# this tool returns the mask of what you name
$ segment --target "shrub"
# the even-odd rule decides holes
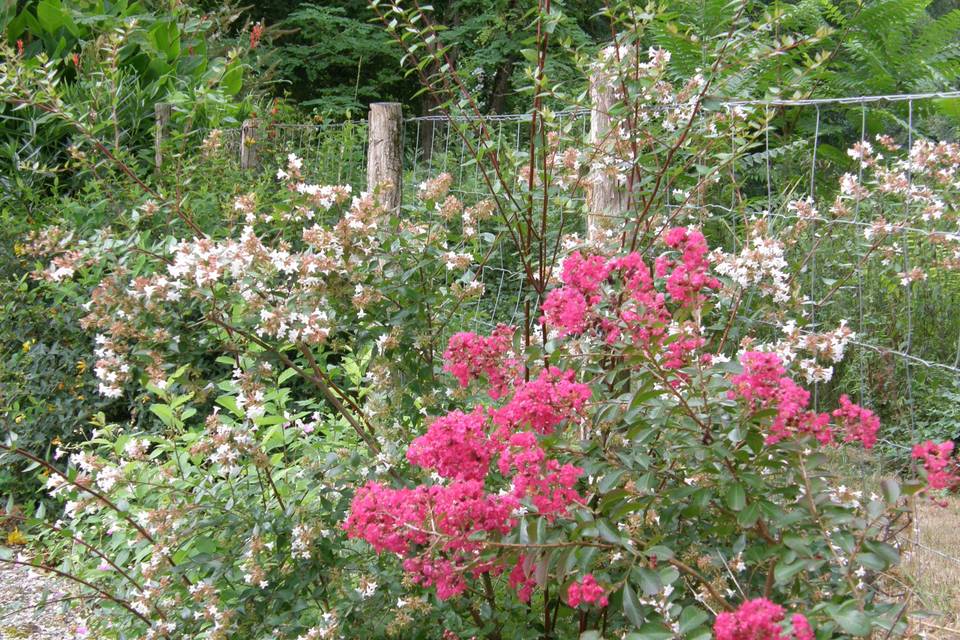
[[[807,263],[800,232],[814,217],[816,201],[781,198],[800,224],[784,231],[764,220],[737,223],[747,241],[732,251],[712,247],[703,230],[718,222],[699,202],[719,190],[728,157],[710,141],[757,138],[768,122],[747,108],[697,116],[714,76],[670,82],[667,52],[641,49],[637,40],[608,48],[601,70],[622,73],[612,138],[585,149],[571,146],[567,130],[550,136],[533,121],[528,164],[518,154],[487,155],[482,129],[473,153],[492,186],[489,200],[464,208],[446,174],[425,182],[399,216],[382,211],[377,194],[311,183],[299,156],[289,155],[270,193],[237,194],[218,224],[194,219],[178,197],[156,199],[119,244],[103,233],[65,247],[53,242],[42,278],[67,290],[80,282],[90,287],[82,325],[96,337],[98,391],[110,398],[139,389],[159,427],[154,432],[96,417],[92,439],[71,448],[68,462],[51,462],[6,443],[1,448],[42,468],[64,514],[51,524],[36,510],[27,530],[36,544],[29,555],[4,559],[73,574],[95,593],[100,633],[116,637],[436,637],[570,637],[823,638],[904,632],[909,604],[886,591],[916,499],[956,486],[960,473],[950,443],[911,443],[919,477],[884,480],[877,494],[843,485],[825,454],[829,447],[874,447],[880,423],[873,411],[843,396],[822,411],[807,386],[827,383],[855,335],[845,322],[812,322],[791,272]],[[883,165],[862,146],[851,150],[867,177],[843,176],[833,213],[843,219],[852,205],[890,216],[873,229],[865,259],[942,203],[955,187],[938,177],[958,166],[956,147],[920,144]],[[460,309],[484,290],[480,269],[498,242],[508,242],[519,280],[515,301],[523,310],[523,327],[498,326],[488,337],[467,330]],[[591,227],[587,242],[564,228],[580,185],[620,175],[636,210],[625,229]],[[423,17],[391,9],[398,30],[435,36]],[[918,190],[885,189],[888,179],[898,184],[907,166],[916,176]],[[909,285],[923,277],[892,263],[880,266]],[[663,183],[680,189],[678,206],[661,209]],[[753,42],[737,17],[739,47]],[[545,67],[533,74],[540,91]]]

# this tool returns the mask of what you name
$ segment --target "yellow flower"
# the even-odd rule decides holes
[[[6,543],[11,546],[20,545],[25,545],[27,541],[26,537],[22,534],[18,528],[14,528],[13,530],[9,532],[6,539]]]
[[[27,352],[29,351],[32,345],[31,341],[27,340],[29,341],[25,341],[22,345],[22,351],[26,353]]]
[[[87,366],[84,360],[79,360],[76,364],[76,369],[78,373],[84,373],[87,367]]]
[[[22,423],[25,417],[23,414],[20,414],[15,417],[15,423],[18,424]]]

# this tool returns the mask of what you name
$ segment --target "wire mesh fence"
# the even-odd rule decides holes
[[[721,103],[710,108],[746,110],[769,124],[751,144],[731,139],[729,185],[709,190],[695,205],[712,242],[733,253],[750,243],[750,230],[762,221],[772,236],[792,237],[785,254],[789,284],[804,299],[800,332],[817,333],[846,324],[855,332],[847,358],[836,364],[830,381],[813,381],[813,403],[822,411],[844,393],[884,416],[891,426],[880,439],[895,459],[908,460],[907,444],[935,436],[960,437],[960,408],[933,396],[946,394],[960,404],[960,230],[955,203],[946,203],[946,215],[926,217],[911,210],[911,195],[922,187],[913,162],[897,165],[906,170],[906,182],[889,189],[894,197],[881,204],[855,196],[838,208],[832,198],[851,185],[861,185],[881,161],[879,135],[907,155],[917,140],[957,140],[960,128],[932,117],[930,107],[938,100],[960,100],[960,92],[921,95],[848,97],[834,100],[744,101]],[[572,148],[589,144],[591,122],[589,110],[560,112],[532,127],[529,113],[473,118],[417,117],[403,121],[403,204],[413,204],[419,184],[444,172],[453,177],[452,191],[467,207],[489,197],[496,186],[487,170],[492,153],[504,174],[495,177],[525,193],[531,182],[521,168],[529,164],[531,136],[556,137]],[[331,125],[266,125],[256,141],[260,171],[273,172],[283,167],[290,152],[303,159],[305,178],[323,183],[351,184],[358,192],[366,189],[366,122],[350,122]],[[461,306],[446,324],[449,332],[460,330],[488,331],[499,323],[521,324],[526,306],[536,310],[541,302],[526,291],[515,245],[492,225],[481,237],[490,249],[474,277],[484,284],[484,295]],[[754,311],[753,300],[747,295],[740,310],[741,324],[762,339],[776,340],[787,316]],[[584,188],[572,190],[556,212],[566,233],[585,233],[587,207]],[[221,152],[239,162],[242,132],[238,128],[221,132]],[[918,527],[909,539],[918,555],[928,553],[928,564],[945,553],[922,543]],[[670,212],[680,207],[668,194],[654,213],[670,219]],[[847,151],[856,145],[872,145],[871,163]],[[958,180],[960,159],[944,179]],[[453,275],[445,272],[437,286],[451,286]],[[626,226],[636,214],[628,210],[621,216]],[[748,336],[732,332],[731,345]]]
[[[303,161],[303,175],[305,180],[322,184],[350,184],[356,191],[365,190],[366,184],[367,121],[346,121],[335,123],[311,124],[290,124],[267,122],[258,127],[252,141],[244,142],[242,129],[237,127],[198,131],[202,138],[196,142],[203,148],[204,140],[210,140],[211,135],[217,139],[207,146],[214,147],[217,160],[228,162],[234,170],[240,168],[242,145],[249,144],[255,151],[257,170],[272,174],[286,167],[289,155],[294,154]]]
[[[837,366],[832,386],[817,384],[817,400],[851,387],[868,404],[881,404],[910,424],[916,423],[915,385],[960,382],[960,270],[948,267],[949,253],[960,237],[955,217],[949,215],[918,226],[892,210],[856,202],[843,216],[831,211],[824,194],[835,193],[844,174],[862,181],[864,166],[845,152],[856,143],[871,143],[881,133],[908,150],[917,139],[955,139],[958,131],[931,126],[927,108],[937,100],[960,100],[957,92],[919,95],[849,97],[832,100],[734,101],[711,106],[715,109],[746,109],[793,124],[792,132],[773,127],[765,131],[760,144],[746,147],[731,141],[731,176],[737,190],[717,190],[698,204],[717,242],[732,252],[748,242],[747,230],[754,221],[763,219],[775,233],[800,233],[787,256],[794,284],[805,296],[806,329],[818,332],[845,322],[856,332],[854,355]],[[531,135],[559,135],[568,146],[585,146],[590,132],[590,111],[582,109],[556,113],[532,128],[530,114],[510,114],[477,118],[416,117],[403,122],[403,202],[412,203],[419,183],[444,172],[453,176],[452,192],[468,206],[491,195],[491,177],[484,169],[492,152],[509,176],[499,176],[522,192],[529,177],[516,171],[528,162]],[[266,124],[258,133],[256,147],[261,172],[282,169],[290,152],[302,158],[306,180],[351,184],[357,191],[366,189],[366,122],[327,124]],[[516,325],[528,300],[523,299],[523,275],[510,242],[499,234],[477,275],[487,294],[460,309],[451,326],[488,329],[501,322]],[[585,232],[585,202],[582,188],[564,205],[566,234]],[[221,144],[225,155],[239,159],[240,129],[222,130]],[[776,321],[744,313],[744,322],[769,336],[777,333]],[[810,197],[816,211],[801,214],[790,202]],[[883,242],[877,242],[877,232],[888,224]],[[663,202],[666,212],[677,205]],[[625,224],[635,214],[624,212]]]

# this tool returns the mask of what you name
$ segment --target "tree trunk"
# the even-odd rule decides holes
[[[402,108],[399,103],[372,103],[370,107],[368,126],[368,145],[367,190],[372,193],[376,192],[378,201],[387,213],[393,213],[398,210],[401,202],[402,174],[402,129],[403,125]]]

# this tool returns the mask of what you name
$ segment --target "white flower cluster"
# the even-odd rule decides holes
[[[799,369],[808,383],[827,382],[833,377],[833,367],[821,362],[838,363],[843,359],[847,346],[856,336],[843,319],[833,331],[819,333],[801,330],[797,325],[796,321],[791,319],[782,324],[781,328],[785,337],[772,348],[786,365],[796,361],[799,352],[805,352],[813,357],[800,359],[798,363]]]
[[[99,381],[98,393],[111,398],[119,398],[122,394],[124,384],[131,378],[130,367],[124,356],[116,350],[116,345],[105,335],[100,334],[95,337],[96,346],[93,353],[97,358],[94,368],[95,375]]]
[[[337,619],[335,614],[331,612],[327,612],[322,615],[323,621],[322,625],[313,627],[304,634],[298,636],[296,640],[326,640],[336,637],[337,627]]]
[[[309,527],[303,524],[294,525],[292,532],[291,551],[293,557],[299,559],[310,559],[311,555],[310,548],[314,538],[313,530]]]
[[[790,297],[788,284],[787,263],[784,257],[784,246],[778,239],[765,237],[757,231],[750,236],[750,242],[736,255],[727,254],[720,250],[715,250],[711,256],[714,263],[716,272],[731,279],[742,288],[757,287],[762,294],[771,296],[775,302],[787,302]]]

